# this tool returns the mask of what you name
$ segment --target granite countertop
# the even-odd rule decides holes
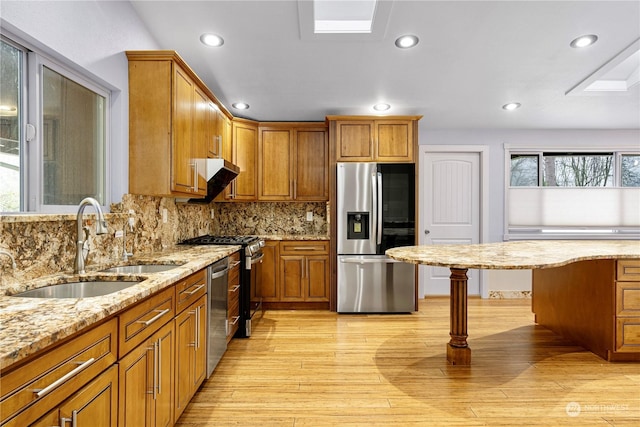
[[[87,273],[81,277],[140,278],[141,282],[133,286],[114,293],[99,297],[58,299],[14,297],[9,295],[26,290],[77,279],[80,275],[66,274],[52,275],[5,288],[0,290],[0,369],[4,369],[46,347],[122,310],[127,307],[171,285],[197,271],[239,250],[240,246],[172,246],[160,252],[137,255],[124,264],[182,264],[175,268],[160,273],[131,275],[99,273],[100,269],[111,267],[111,265],[95,266],[87,266]]]
[[[307,241],[313,241],[330,240],[330,237],[327,235],[258,235],[265,240],[278,241],[294,240]]]
[[[411,263],[454,268],[493,269],[530,269],[556,267],[572,263],[577,261],[599,259],[640,259],[640,240],[565,240],[561,241],[547,240],[536,241],[518,241],[482,244],[460,244],[417,246],[394,248],[386,251],[386,255],[397,260]]]

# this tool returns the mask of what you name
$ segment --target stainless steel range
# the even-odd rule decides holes
[[[181,244],[192,245],[241,245],[240,256],[241,261],[240,286],[240,326],[235,336],[240,338],[251,337],[252,321],[257,321],[263,314],[262,298],[258,286],[260,280],[262,260],[264,256],[262,249],[264,246],[264,240],[256,236],[220,236],[205,235],[182,241]]]

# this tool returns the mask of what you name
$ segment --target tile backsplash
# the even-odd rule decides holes
[[[121,230],[129,223],[129,217],[133,217],[133,230],[127,228],[127,251],[135,253],[144,253],[158,251],[185,239],[205,234],[307,235],[327,235],[327,203],[281,202],[192,204],[175,202],[173,198],[167,198],[127,194],[123,196],[122,202],[112,205],[110,213],[106,214],[108,233],[104,235],[95,235],[95,213],[91,207],[85,208],[85,224],[90,226],[90,249],[86,266],[117,263],[122,257],[123,239],[114,235]],[[73,270],[76,247],[76,214],[17,214],[13,215],[0,215],[0,250],[8,251],[16,258],[17,270],[12,270],[9,258],[0,256],[0,281],[29,280],[46,275]],[[307,212],[312,212],[312,221],[307,221]]]

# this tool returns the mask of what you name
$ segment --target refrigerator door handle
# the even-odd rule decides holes
[[[382,226],[383,211],[382,188],[382,174],[378,172],[377,175],[377,206],[376,210],[377,226],[377,238],[376,242],[379,246],[382,242],[382,231],[383,233]]]
[[[350,264],[382,264],[403,263],[403,261],[399,261],[394,259],[388,258],[341,258],[339,262]]]
[[[378,180],[377,179],[377,173],[373,172],[371,175],[372,200],[372,224],[373,240],[378,244],[378,219],[379,213],[377,208],[378,204],[378,195],[379,195],[377,187]]]

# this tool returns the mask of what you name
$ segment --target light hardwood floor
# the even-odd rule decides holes
[[[234,339],[213,375],[203,385],[176,425],[182,427],[247,426],[483,426],[518,426],[603,425],[640,426],[640,363],[610,363],[536,325],[530,307],[530,300],[490,300],[470,299],[469,304],[469,343],[472,350],[472,367],[449,366],[445,359],[445,345],[449,337],[449,303],[447,298],[432,298],[420,302],[420,312],[408,315],[340,315],[324,311],[267,311],[249,339]]]

